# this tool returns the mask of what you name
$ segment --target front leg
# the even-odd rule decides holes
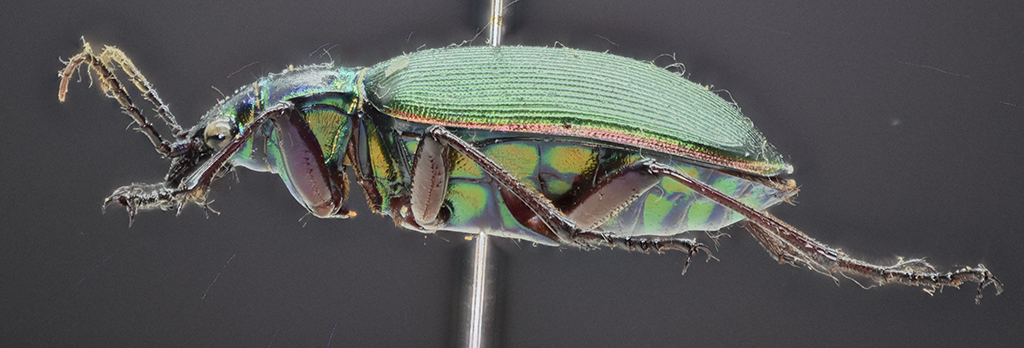
[[[281,102],[270,111],[273,128],[273,136],[268,137],[268,152],[267,157],[270,164],[278,173],[289,189],[295,199],[314,215],[321,218],[348,218],[350,213],[343,205],[345,192],[343,175],[327,167],[319,141],[298,108],[290,102]]]
[[[135,216],[139,210],[151,210],[155,209],[170,210],[178,207],[182,204],[175,198],[179,190],[167,187],[165,183],[159,184],[134,184],[118,188],[108,197],[104,200],[103,209],[105,212],[106,207],[115,202],[120,204],[125,207],[129,215],[129,228],[132,224]]]
[[[131,218],[140,210],[162,209],[166,210],[175,209],[179,211],[188,203],[195,203],[205,207],[209,185],[229,168],[229,160],[251,139],[259,132],[263,132],[266,123],[272,124],[275,142],[267,147],[274,149],[272,168],[279,172],[295,198],[314,214],[320,217],[348,217],[352,214],[343,205],[345,192],[344,179],[340,174],[332,172],[324,162],[322,152],[316,138],[293,103],[285,101],[267,109],[247,125],[245,129],[222,148],[191,170],[190,174],[174,187],[172,183],[152,184],[135,184],[119,188],[105,200],[105,205],[116,202],[125,206]]]

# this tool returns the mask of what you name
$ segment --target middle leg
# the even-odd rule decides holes
[[[499,184],[503,199],[520,222],[542,234],[550,236],[563,244],[572,245],[587,249],[603,246],[615,247],[636,251],[661,253],[665,250],[679,250],[687,253],[687,264],[694,253],[701,251],[710,252],[705,245],[694,240],[675,236],[617,236],[594,230],[599,225],[655,185],[660,178],[649,173],[648,164],[629,165],[610,174],[604,179],[567,214],[557,208],[546,198],[528,186],[484,154],[474,146],[440,126],[428,127],[424,137],[457,151],[472,161]]]

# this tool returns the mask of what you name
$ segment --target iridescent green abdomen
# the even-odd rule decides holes
[[[653,158],[670,165],[758,209],[763,209],[779,203],[795,194],[794,189],[764,180],[752,180],[713,169],[675,161],[669,156],[654,154],[641,155],[627,148],[563,137],[539,137],[523,133],[488,132],[471,129],[451,129],[476,146],[485,154],[529,187],[549,200],[559,209],[566,213],[586,193],[592,190],[597,182],[614,170],[644,158]],[[671,236],[690,231],[715,231],[742,220],[741,215],[698,194],[669,178],[665,178],[602,225],[595,228],[603,233],[621,236]],[[532,230],[516,220],[510,210],[510,202],[500,194],[499,185],[469,159],[454,152],[450,160],[450,175],[445,204],[449,216],[443,229],[469,233],[481,233],[557,246],[557,241]],[[416,152],[418,138],[404,138],[401,148],[411,160]],[[416,129],[423,126],[399,123],[395,130],[403,131]]]
[[[405,55],[373,66],[366,72],[365,83],[366,99],[384,113],[403,120],[454,127],[528,133],[596,140],[635,147],[639,150],[651,150],[684,158],[703,165],[740,171],[763,176],[772,176],[789,169],[782,157],[735,107],[704,87],[649,63],[608,54],[559,48],[523,47],[506,46],[425,50]]]
[[[312,215],[323,218],[350,218],[357,215],[347,207],[350,186],[346,173],[352,170],[374,212],[390,216],[398,226],[426,233],[445,230],[512,238],[543,244],[591,248],[608,247],[647,252],[682,251],[687,255],[683,273],[694,253],[709,249],[684,232],[716,230],[744,219],[748,230],[775,261],[809,268],[827,275],[860,276],[881,284],[892,282],[925,287],[927,292],[978,282],[978,297],[988,284],[1002,292],[1001,283],[982,265],[939,274],[923,259],[900,260],[892,266],[873,265],[822,244],[763,210],[797,194],[793,180],[782,184],[771,176],[792,169],[735,107],[703,87],[647,63],[610,55],[565,49],[517,47],[451,48],[412,53],[365,69],[334,68],[329,65],[302,67],[271,75],[241,89],[210,110],[196,126],[184,130],[129,58],[112,46],[96,56],[86,42],[83,52],[70,58],[63,72],[58,96],[63,100],[69,82],[79,65],[87,65],[108,96],[115,98],[159,153],[172,162],[163,183],[120,186],[103,204],[122,204],[133,217],[138,210],[178,210],[192,202],[209,210],[207,195],[213,182],[237,166],[278,173],[295,199]],[[115,67],[122,68],[172,131],[174,142],[164,140],[140,111],[113,72]]]

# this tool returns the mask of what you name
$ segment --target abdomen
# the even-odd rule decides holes
[[[796,191],[765,181],[753,181],[721,171],[687,163],[655,153],[642,154],[620,147],[583,140],[565,139],[548,139],[515,135],[503,136],[471,130],[453,130],[472,142],[485,154],[564,212],[569,211],[594,184],[610,172],[644,158],[652,158],[671,165],[684,172],[757,209],[766,209],[794,195]],[[665,178],[598,228],[599,232],[617,235],[674,235],[689,231],[714,231],[740,221],[740,215],[705,198],[671,179]],[[558,243],[521,225],[512,214],[498,189],[498,184],[471,161],[458,153],[452,152],[449,185],[445,205],[449,216],[445,230],[469,233],[482,233],[552,245]],[[415,153],[414,140],[407,142],[410,153]]]

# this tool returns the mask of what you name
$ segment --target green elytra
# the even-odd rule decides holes
[[[366,100],[382,113],[413,124],[436,124],[452,128],[465,139],[481,144],[480,149],[540,194],[564,208],[574,197],[573,182],[594,182],[602,169],[640,160],[636,149],[651,150],[646,156],[663,159],[761,210],[794,195],[796,190],[748,180],[708,168],[717,167],[771,177],[788,168],[781,156],[734,106],[700,86],[652,64],[608,54],[568,49],[532,47],[472,47],[468,48],[427,50],[401,56],[366,69],[363,85]],[[691,190],[666,179],[600,226],[605,233],[621,235],[674,235],[688,231],[714,231],[743,219],[740,215],[712,202],[698,200]],[[470,233],[486,233],[552,245],[559,243],[518,224],[498,197],[496,183],[479,183],[485,176],[463,157],[456,159],[447,195],[451,216],[444,229]],[[417,139],[402,139],[412,155]]]
[[[1001,285],[982,264],[940,274],[922,259],[903,260],[892,266],[871,265],[822,244],[764,211],[796,194],[794,182],[774,178],[792,169],[747,119],[731,104],[702,86],[648,63],[608,54],[560,48],[518,47],[469,47],[428,50],[407,54],[368,68],[345,69],[326,65],[302,67],[265,77],[239,90],[210,110],[194,128],[183,129],[131,61],[115,48],[108,47],[97,57],[86,44],[85,51],[71,59],[62,74],[61,101],[75,67],[85,63],[101,77],[101,84],[137,122],[159,152],[173,161],[164,184],[122,186],[104,202],[124,204],[132,217],[138,209],[179,209],[191,201],[204,206],[210,183],[235,166],[278,173],[295,198],[317,217],[354,217],[345,204],[350,190],[346,170],[351,167],[374,212],[390,216],[398,226],[429,233],[439,230],[489,234],[549,245],[571,245],[587,248],[606,246],[645,251],[681,250],[689,255],[708,248],[687,235],[686,231],[713,231],[741,221],[774,259],[828,274],[856,275],[878,282],[922,286],[928,291],[969,281],[979,283],[979,290],[993,283],[1001,293]],[[119,64],[171,128],[176,142],[164,141],[133,104],[109,66]]]
[[[392,116],[410,121],[487,130],[537,133],[554,136],[595,139],[664,153],[708,165],[766,176],[774,176],[790,168],[747,117],[743,116],[736,107],[705,88],[653,64],[609,54],[577,50],[534,47],[471,47],[455,49],[435,49],[402,56],[373,66],[366,73],[366,96],[373,104]]]
[[[392,215],[388,202],[412,185],[409,172],[420,138],[395,136],[386,133],[420,134],[427,125],[442,125],[477,144],[478,148],[538,193],[565,210],[586,186],[577,183],[597,181],[601,173],[643,158],[635,149],[650,150],[645,157],[659,158],[760,210],[794,196],[795,188],[734,176],[715,167],[770,177],[788,168],[778,153],[734,106],[702,87],[655,65],[613,55],[568,49],[511,46],[427,50],[405,55],[362,70],[319,66],[301,68],[265,78],[239,91],[203,119],[229,118],[239,125],[250,123],[256,109],[284,100],[304,97],[305,119],[318,140],[326,162],[337,167],[352,131],[346,115],[366,104],[402,123],[384,118],[367,126],[368,161],[367,180],[379,194],[370,203],[381,214]],[[665,178],[600,226],[604,233],[626,236],[643,235],[673,236],[688,231],[714,231],[744,219],[739,214],[713,202],[701,200],[691,190]],[[450,176],[444,204],[448,218],[439,229],[469,233],[482,233],[556,246],[559,241],[522,225],[497,193],[500,188],[475,165],[457,154],[449,167]],[[278,173],[298,200],[302,202],[288,171],[276,168],[282,151],[272,139],[264,152],[271,161],[253,155],[253,141],[249,141],[231,160],[235,165]]]

